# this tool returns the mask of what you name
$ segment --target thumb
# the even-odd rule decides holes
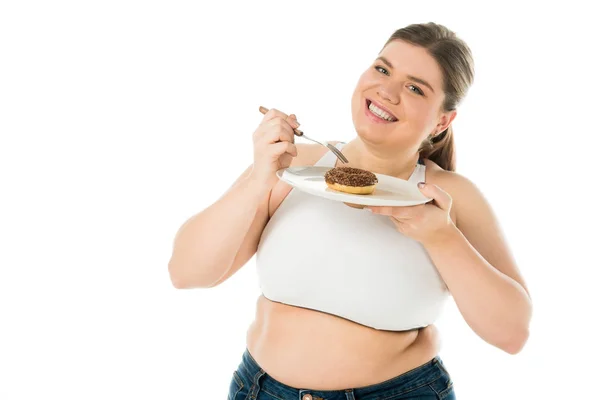
[[[291,125],[295,128],[294,129],[298,128],[300,125],[295,114],[290,114],[288,118],[285,120]],[[295,123],[295,127],[294,125]]]
[[[430,183],[420,182],[418,186],[421,192],[426,196],[434,199],[435,202],[438,207],[445,211],[449,211],[452,205],[452,199],[450,195],[438,186]]]

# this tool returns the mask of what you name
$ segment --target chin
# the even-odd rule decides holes
[[[377,130],[367,127],[361,126],[355,126],[357,135],[363,142],[369,143],[375,145],[384,144],[387,138],[389,141],[389,135],[386,135],[382,132],[377,132]]]
[[[352,115],[353,125],[356,133],[359,138],[364,141],[371,143],[379,143],[383,142],[386,136],[389,137],[389,131],[386,135],[385,129],[380,129],[383,127],[378,127],[368,121],[364,116],[364,110],[360,107],[356,107],[353,103]]]
[[[365,119],[360,116],[354,118],[354,125],[355,131],[358,137],[362,140],[369,143],[374,144],[383,144],[389,141],[398,133],[391,129],[385,126],[376,125],[364,120]]]

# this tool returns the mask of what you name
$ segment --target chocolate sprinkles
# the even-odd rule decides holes
[[[325,181],[330,184],[338,184],[347,186],[362,187],[375,185],[378,181],[376,175],[371,172],[357,168],[347,167],[336,167],[326,172],[325,176]]]

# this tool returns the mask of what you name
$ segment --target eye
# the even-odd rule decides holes
[[[421,89],[414,85],[409,85],[409,89],[414,92],[422,96],[424,93]]]
[[[379,66],[375,66],[375,68],[374,69],[384,74],[389,76],[389,72],[383,67]]]

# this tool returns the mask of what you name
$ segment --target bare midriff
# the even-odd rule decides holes
[[[308,388],[316,390],[336,390],[361,387],[376,384],[395,377],[426,363],[436,356],[439,349],[438,333],[434,325],[416,330],[399,332],[378,330],[329,314],[274,302],[260,295],[257,302],[256,316],[247,333],[247,344],[249,352],[266,373],[280,382],[296,388]]]

